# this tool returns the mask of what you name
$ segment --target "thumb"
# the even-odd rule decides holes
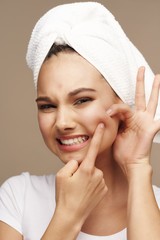
[[[74,160],[71,160],[59,171],[58,175],[60,175],[64,177],[71,177],[77,170],[79,166],[78,161]]]

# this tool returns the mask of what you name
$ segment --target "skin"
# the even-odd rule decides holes
[[[86,161],[87,151],[90,147],[90,138],[92,141],[96,127],[99,122],[103,122],[105,126],[103,135],[96,158],[94,156],[95,167],[91,170],[99,168],[103,173],[104,181],[109,189],[107,194],[106,194],[88,216],[79,228],[86,232],[95,235],[108,235],[112,234],[126,226],[129,240],[147,238],[153,237],[158,240],[160,236],[160,217],[159,210],[155,201],[151,183],[152,169],[149,163],[150,154],[153,138],[160,128],[160,121],[154,121],[154,117],[157,105],[159,95],[160,77],[156,76],[148,105],[146,106],[144,88],[144,68],[140,68],[138,72],[134,111],[120,101],[114,94],[112,90],[101,78],[97,70],[77,54],[65,54],[61,53],[57,57],[53,57],[43,65],[40,75],[38,89],[38,95],[48,94],[51,96],[49,89],[57,89],[56,100],[56,110],[50,119],[44,121],[43,114],[39,111],[39,123],[42,134],[48,147],[55,153],[67,164],[70,159],[75,159],[82,165],[73,172],[78,173],[85,164],[89,164],[89,160]],[[73,151],[65,153],[60,151],[52,145],[54,135],[58,133],[63,134],[70,134],[79,132],[83,134],[87,134],[89,138],[84,148],[78,149],[78,153]],[[74,105],[74,101],[70,101],[67,97],[69,90],[74,91],[74,86],[91,88],[96,90],[97,95],[91,95],[93,100],[86,103],[80,104],[80,108]],[[63,189],[63,183],[61,186],[57,178],[57,189]],[[120,121],[122,121],[124,127],[118,131]],[[45,89],[44,79],[47,79],[47,89]],[[115,210],[116,208],[116,218],[112,217]],[[127,185],[124,179],[125,175],[129,185]],[[57,205],[61,201],[57,197]],[[152,224],[156,219],[156,227]],[[78,183],[83,184],[80,180],[81,172]],[[115,160],[118,164],[119,168],[115,165]],[[148,198],[148,205],[144,204]],[[124,175],[119,170],[122,169]],[[63,208],[63,203],[59,209]],[[140,222],[143,221],[142,228]],[[108,116],[105,114],[106,109]],[[124,198],[119,195],[123,194]],[[86,96],[90,95],[82,95],[82,97]],[[118,203],[115,199],[119,199]],[[119,221],[115,221],[118,217]],[[95,115],[96,111],[99,114]],[[87,125],[85,120],[87,119]],[[63,100],[61,98],[62,94]]]
[[[37,101],[39,110],[38,115],[39,126],[45,142],[49,149],[54,153],[65,163],[73,159],[77,160],[80,164],[82,162],[88,150],[93,135],[98,123],[103,122],[105,123],[105,133],[101,144],[100,153],[104,153],[105,156],[110,154],[111,149],[110,147],[113,143],[116,137],[119,123],[118,119],[116,117],[110,118],[105,113],[108,108],[115,103],[120,102],[110,87],[97,70],[89,63],[80,56],[76,54],[66,54],[60,53],[59,55],[52,58],[44,63],[40,73],[38,84],[38,94]],[[77,144],[67,149],[63,149],[62,147],[56,139],[62,139],[78,137],[83,135],[88,136],[89,139],[83,144]],[[41,100],[47,96],[48,100]],[[97,116],[94,114],[98,112]]]
[[[45,142],[49,149],[57,155],[66,165],[57,173],[56,180],[56,208],[50,223],[41,240],[75,240],[80,230],[95,235],[110,235],[127,227],[127,240],[151,240],[149,239],[160,240],[160,213],[152,189],[152,168],[150,164],[150,154],[153,138],[160,129],[160,120],[154,121],[154,117],[158,101],[160,84],[160,75],[155,76],[150,99],[147,105],[145,101],[144,86],[144,68],[140,68],[137,75],[137,83],[135,101],[135,109],[131,110],[128,106],[120,101],[95,68],[78,55],[74,53],[60,53],[56,56],[53,56],[43,64],[39,77],[38,85],[37,102],[39,108],[38,115],[39,125]],[[87,140],[82,143],[75,146],[63,147],[57,142],[56,138],[75,136],[83,135],[88,136]],[[4,223],[0,223],[0,238],[6,240],[10,239],[17,240],[23,239],[21,235]],[[93,91],[84,91],[72,96],[68,93],[75,91],[75,88],[91,88]],[[84,97],[89,97],[93,100],[84,101]],[[119,122],[123,122],[123,128],[119,128]],[[45,110],[41,108],[45,105]]]
[[[83,225],[83,231],[101,235],[110,234],[123,229],[126,224],[125,220],[126,212],[126,198],[120,197],[119,202],[113,201],[113,197],[117,199],[123,187],[123,196],[126,196],[127,189],[126,186],[126,180],[122,174],[121,170],[116,164],[113,159],[112,150],[112,145],[116,138],[119,125],[119,119],[115,116],[111,118],[106,114],[106,110],[114,104],[120,103],[121,101],[115,94],[111,88],[96,69],[82,57],[75,53],[65,54],[61,52],[58,56],[54,56],[43,64],[40,72],[38,84],[37,101],[39,110],[38,115],[39,126],[45,142],[49,149],[54,153],[65,163],[67,163],[72,160],[76,160],[80,163],[85,160],[96,128],[99,123],[103,122],[105,126],[103,137],[101,141],[100,148],[97,155],[94,159],[96,171],[99,169],[103,171],[104,179],[110,192],[101,203],[95,208],[94,215],[95,222],[89,220],[93,218],[90,214],[90,216]],[[56,139],[57,138],[74,138],[74,136],[80,136],[86,135],[90,138],[82,144],[75,144],[76,148],[74,151],[74,145],[67,149],[63,149]],[[106,229],[106,223],[105,219],[107,214],[110,215],[113,210],[114,213],[116,204],[118,213],[120,211],[118,221],[116,215],[112,213],[112,227]],[[84,187],[84,183],[78,179],[82,179],[81,174],[77,180],[76,187],[80,185]],[[74,196],[72,192],[70,194],[76,203],[78,197]],[[103,231],[96,227],[98,221],[100,226],[103,226]],[[64,189],[64,187],[58,184],[57,191],[60,189]],[[99,210],[105,208],[105,214]],[[76,90],[82,89],[84,90],[80,92]],[[92,91],[88,90],[83,89],[92,89]]]

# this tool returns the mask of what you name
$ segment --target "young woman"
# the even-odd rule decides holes
[[[151,80],[152,73],[144,59],[126,37],[116,21],[106,9],[98,3],[89,2],[63,5],[49,11],[36,25],[31,38],[26,59],[33,72],[37,93],[38,119],[41,132],[48,148],[64,162],[65,166],[55,176],[31,176],[28,172],[7,180],[2,186],[0,192],[0,239],[24,240],[53,240],[94,239],[101,240],[141,240],[160,239],[160,189],[152,185],[152,168],[150,164],[150,154],[153,140],[160,129],[160,120],[156,120],[159,112],[159,100],[160,76],[156,74],[152,85]],[[149,83],[144,79],[150,79]],[[131,98],[135,94],[135,99]]]

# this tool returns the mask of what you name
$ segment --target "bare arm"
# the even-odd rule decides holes
[[[156,240],[160,239],[160,212],[157,205],[154,195],[152,187],[152,169],[150,165],[148,164],[143,164],[134,169],[130,170],[129,190],[128,201],[128,239],[131,240],[138,240],[143,239],[147,240],[152,239]]]
[[[21,234],[17,231],[8,225],[1,221],[0,222],[0,239],[3,240],[22,240],[23,238]]]
[[[144,80],[144,68],[140,68],[137,77],[137,83],[135,101],[135,109],[131,110],[127,105],[121,104],[113,106],[110,112],[110,116],[117,114],[124,123],[123,127],[117,137],[114,147],[115,160],[118,162],[127,178],[129,187],[128,202],[127,221],[128,225],[127,228],[128,240],[141,240],[143,239],[148,240],[152,239],[156,240],[160,240],[160,212],[157,205],[152,188],[152,168],[150,164],[150,156],[153,138],[160,129],[160,120],[155,121],[154,117],[156,110],[158,101],[160,86],[160,75],[156,76],[154,81],[150,99],[147,105],[145,101]]]
[[[63,210],[56,210],[56,211],[46,231],[41,239],[42,240],[53,240],[51,239],[60,240],[64,240],[62,239],[71,240],[75,240],[77,236],[81,229],[81,223],[78,221],[77,220],[76,216],[70,212],[65,211],[65,208],[63,212]]]

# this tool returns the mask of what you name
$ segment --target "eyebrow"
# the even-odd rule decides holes
[[[73,96],[78,94],[82,92],[88,92],[86,91],[96,92],[96,90],[91,88],[79,88],[77,89],[76,89],[72,91],[67,95],[72,96]]]
[[[48,97],[39,97],[34,101],[38,102],[41,101],[50,102],[52,100]]]
[[[72,96],[74,96],[82,92],[88,92],[88,91],[92,92],[96,92],[96,90],[91,88],[80,88],[76,89],[68,93],[70,94],[67,95]],[[42,96],[38,97],[35,101],[37,102],[42,101],[49,102],[52,100],[48,97],[46,96],[42,97],[44,96],[40,97]]]

